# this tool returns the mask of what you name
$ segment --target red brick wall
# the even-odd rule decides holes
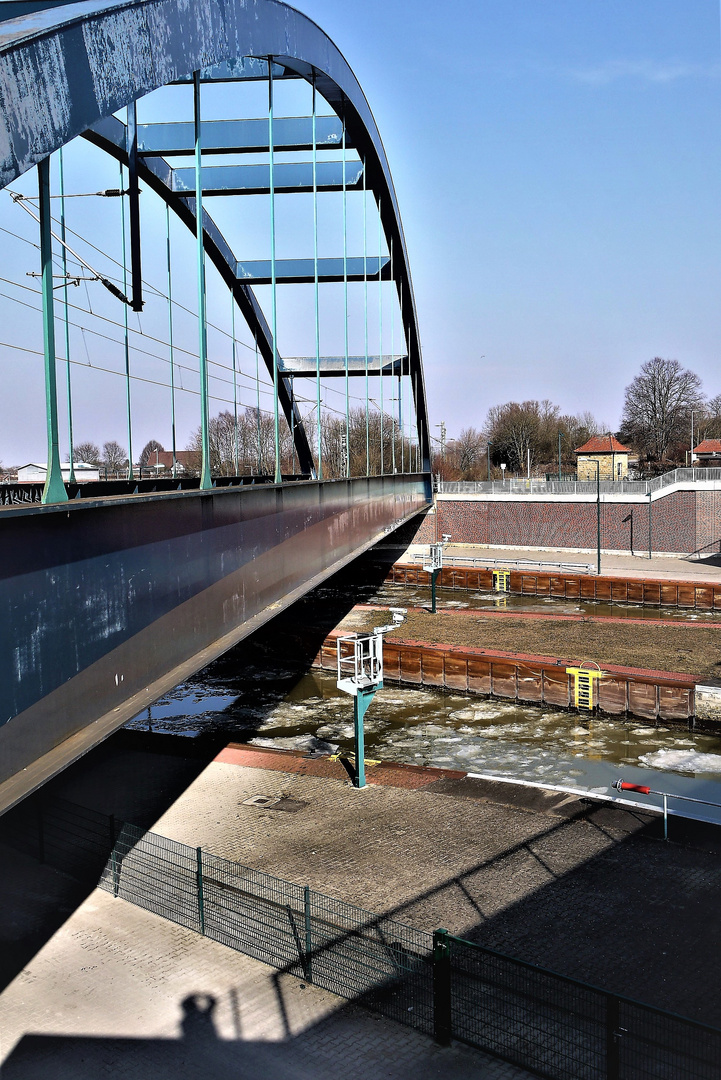
[[[530,501],[519,496],[511,501],[442,500],[436,503],[436,513],[428,512],[414,538],[416,543],[432,543],[444,533],[450,533],[453,542],[505,546],[594,549],[596,545],[597,511],[595,503]],[[721,506],[721,494],[680,491],[652,501],[652,551],[689,552],[696,550],[697,514],[700,526],[699,533],[705,537],[715,529],[714,540],[721,535],[721,530],[716,523]],[[644,552],[648,550],[648,503],[607,503],[601,502],[601,547],[608,550]],[[718,505],[709,501],[709,495],[719,499]],[[705,501],[697,504],[702,495]]]

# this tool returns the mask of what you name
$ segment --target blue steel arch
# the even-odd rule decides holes
[[[114,0],[84,0],[71,6],[42,11],[0,24],[0,189],[62,146],[137,99],[169,83],[186,79],[194,72],[244,57],[269,58],[310,81],[314,76],[319,92],[345,121],[352,143],[366,163],[368,186],[380,204],[383,230],[396,255],[396,283],[407,344],[423,472],[430,471],[430,449],[426,400],[418,326],[408,258],[395,192],[382,141],[363,91],[341,52],[314,22],[279,0]]]

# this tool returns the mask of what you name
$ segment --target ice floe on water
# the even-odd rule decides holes
[[[660,749],[651,753],[643,755],[638,760],[650,768],[695,774],[721,774],[721,754],[704,753],[694,750]]]

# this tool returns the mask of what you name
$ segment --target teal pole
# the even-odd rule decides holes
[[[344,296],[344,333],[345,365],[346,417],[346,477],[350,477],[350,407],[349,376],[348,295],[347,257],[347,199],[346,176],[346,131],[345,116],[343,116],[342,139],[342,198],[343,220],[343,274]]]
[[[129,345],[128,308],[128,301],[124,298],[124,345],[126,396],[126,412],[128,447],[128,480],[134,480],[133,466],[131,400]],[[126,231],[125,202],[123,175],[123,168],[121,164],[120,169],[122,251],[123,286],[124,297],[127,297]]]
[[[205,261],[203,233],[202,178],[201,143],[201,115],[200,74],[197,70],[193,75],[194,128],[195,144],[195,194],[198,303],[199,359],[201,418],[201,437],[202,457],[200,483],[200,490],[212,489],[212,483],[210,467],[209,424],[206,296],[205,271]]]
[[[365,769],[364,720],[365,714],[377,690],[382,688],[382,682],[370,689],[358,691],[354,698],[354,734],[356,769],[356,774],[352,784],[358,788],[366,787]]]
[[[313,191],[314,260],[314,289],[315,323],[317,415],[316,420],[317,444],[317,477],[319,481],[323,479],[322,462],[321,388],[320,375],[320,331],[319,306],[318,230],[317,173],[316,101],[315,71],[314,70],[312,88],[312,140],[313,144],[312,157]]]
[[[257,466],[258,476],[262,471],[261,438],[261,421],[260,398],[259,375],[259,353],[257,341],[255,339],[256,386],[257,396],[257,401],[256,418],[257,422],[256,426],[257,430]]]
[[[172,460],[172,476],[176,478],[177,466],[176,424],[175,403],[174,363],[173,324],[172,297],[171,258],[170,226],[169,207],[166,203],[166,239],[167,261],[168,307],[169,352],[170,368],[171,414]]]
[[[47,435],[48,446],[46,479],[42,496],[42,503],[54,503],[67,501],[68,496],[63,482],[59,451],[56,373],[51,222],[50,203],[50,159],[45,157],[38,165],[42,300]]]
[[[383,395],[384,391],[383,372],[383,290],[381,269],[382,247],[382,232],[381,201],[379,197],[378,207],[379,217],[378,251],[379,263],[379,338],[380,374],[379,400],[380,404],[380,474],[384,475],[385,470],[384,455],[384,402]]]
[[[272,57],[268,56],[268,77],[269,99],[268,113],[269,119],[269,176],[271,251],[271,279],[272,325],[273,373],[274,405],[274,434],[275,456],[274,483],[281,483],[279,401],[279,384],[277,338],[277,300],[276,255],[275,206],[274,162],[274,113],[273,90]]]
[[[368,337],[368,290],[367,267],[367,202],[366,179],[366,163],[364,158],[363,163],[363,266],[364,288],[364,330],[365,352],[365,388],[366,400],[365,405],[366,437],[366,475],[370,476],[370,449],[369,426],[369,379],[368,364],[369,360]]]
[[[431,573],[432,606],[432,613],[436,614],[436,585],[437,579],[440,573],[440,570],[433,570]]]
[[[61,254],[64,284],[64,328],[66,367],[66,385],[69,439],[69,473],[68,482],[74,484],[76,480],[74,469],[73,426],[72,403],[71,372],[69,330],[68,287],[67,252],[65,244],[66,237],[64,188],[63,149],[59,148],[60,223],[62,252]]]
[[[238,432],[237,397],[237,374],[236,351],[235,312],[235,297],[231,292],[231,305],[232,352],[233,374],[234,429],[234,463],[235,475],[239,476],[239,455]]]
[[[396,298],[396,288],[394,276],[394,258],[393,237],[391,234],[390,243],[390,274],[392,286],[391,289],[391,359],[393,364],[395,362],[394,349],[394,318]],[[401,377],[399,374],[398,379],[398,426],[401,430],[402,416],[401,391]],[[393,472],[396,473],[396,458],[395,431],[394,429],[393,446]]]

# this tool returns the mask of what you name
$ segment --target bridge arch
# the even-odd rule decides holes
[[[384,148],[366,98],[348,63],[330,39],[312,20],[278,0],[123,0],[107,3],[85,0],[64,8],[40,11],[3,24],[0,42],[0,187],[4,186],[80,134],[88,134],[93,141],[122,157],[118,141],[107,135],[114,113],[164,85],[189,79],[196,72],[211,82],[219,68],[227,79],[248,58],[275,64],[315,84],[327,103],[341,116],[354,146],[365,164],[367,186],[378,203],[385,240],[396,254],[393,274],[403,322],[422,471],[430,471],[430,451],[426,400],[418,326],[409,263],[397,201]],[[235,283],[232,290],[268,365],[273,366],[273,339],[253,292],[248,285]],[[204,213],[204,236],[209,254],[229,285],[228,259],[223,257],[223,242]],[[174,200],[174,210],[191,226],[194,213],[193,199]],[[310,449],[300,424],[295,437],[301,463],[309,465]],[[285,380],[280,379],[278,399],[290,424],[292,405]],[[163,178],[145,167],[146,181],[163,196]]]

